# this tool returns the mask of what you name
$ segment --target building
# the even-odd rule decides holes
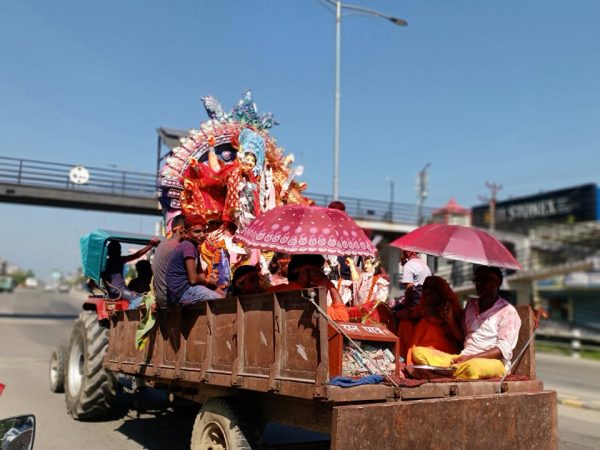
[[[528,248],[528,258],[520,263],[526,268],[521,278],[532,282],[531,296],[533,301],[549,311],[553,323],[560,324],[569,329],[578,329],[592,333],[600,332],[600,236],[600,197],[597,185],[590,183],[568,188],[496,202],[495,227],[498,233],[515,233],[523,236]],[[480,205],[472,208],[472,221],[474,226],[487,227],[491,221],[489,205]]]

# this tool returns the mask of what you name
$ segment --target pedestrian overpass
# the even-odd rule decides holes
[[[97,167],[85,167],[88,177],[85,183],[74,182],[69,173],[78,165],[7,157],[0,157],[0,202],[29,205],[124,213],[141,215],[160,216],[161,212],[157,196],[157,174],[127,171]],[[362,228],[385,233],[402,234],[416,228],[418,220],[416,206],[411,204],[373,200],[350,197],[339,197],[346,204],[347,212]],[[319,205],[325,206],[333,199],[329,195],[314,193],[305,194]],[[430,215],[433,208],[425,208],[426,217]]]

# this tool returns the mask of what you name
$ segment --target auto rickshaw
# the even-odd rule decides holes
[[[110,294],[110,292],[119,292],[118,288],[111,285],[101,277],[106,267],[108,243],[113,242],[145,246],[156,236],[134,233],[119,232],[97,229],[84,236],[80,240],[80,245],[83,275],[88,278],[87,285],[91,295],[83,305],[83,309],[97,312],[99,320],[106,319],[111,311],[128,309],[129,304],[126,300]]]

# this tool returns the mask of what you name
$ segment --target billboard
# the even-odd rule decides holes
[[[496,229],[508,231],[526,233],[528,229],[535,225],[555,223],[569,224],[584,221],[594,221],[598,219],[598,189],[595,184],[587,184],[579,186],[497,202],[496,206],[495,223]],[[488,227],[490,222],[489,205],[481,205],[472,208],[472,225],[479,227]]]

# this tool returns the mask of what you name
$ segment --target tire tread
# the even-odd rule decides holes
[[[69,347],[69,354],[79,328],[83,328],[84,335],[82,337],[86,343],[84,350],[85,367],[81,387],[77,396],[71,398],[67,385],[66,392],[66,400],[68,412],[77,420],[91,420],[104,418],[111,415],[113,403],[116,396],[116,383],[114,375],[105,369],[102,365],[108,344],[108,330],[99,325],[96,313],[92,311],[83,311],[79,316],[75,324]]]

